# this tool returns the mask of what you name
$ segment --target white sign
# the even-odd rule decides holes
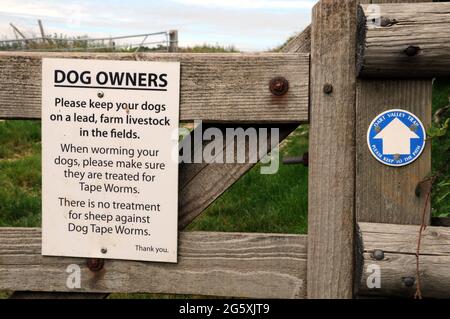
[[[179,100],[180,64],[136,61],[113,61],[70,59],[43,59],[42,74],[42,172],[43,226],[42,255],[171,262],[177,262],[178,162],[173,158],[173,151],[178,149]]]

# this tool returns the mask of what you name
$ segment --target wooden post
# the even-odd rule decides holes
[[[307,298],[353,298],[353,256],[354,220],[355,168],[355,110],[356,88],[356,35],[357,7],[356,0],[322,0],[313,9],[311,44],[311,118],[310,141],[308,243]]]
[[[367,130],[374,117],[384,111],[394,108],[401,108],[416,114],[428,128],[431,122],[432,90],[432,80],[405,80],[393,79],[385,80],[381,79],[375,80],[359,79],[357,83],[356,121],[356,151],[357,155],[356,164],[356,218],[358,222],[365,222],[395,224],[420,224],[427,196],[425,186],[421,192],[417,192],[419,183],[431,172],[431,149],[429,143],[419,159],[410,165],[402,168],[394,168],[383,165],[373,158],[368,148],[366,141]],[[433,2],[429,0],[359,0],[360,3],[373,4],[407,2],[411,3],[424,2]],[[357,263],[355,275],[355,286],[367,285],[361,275],[367,270],[363,263]],[[430,204],[426,210],[428,224],[430,212]],[[364,289],[359,288],[357,295],[365,294]],[[420,231],[417,226],[417,237]],[[362,256],[358,256],[358,262]]]
[[[178,51],[178,31],[176,30],[172,30],[170,31],[169,32],[169,52],[174,53]]]
[[[431,170],[431,149],[429,143],[419,159],[410,165],[402,168],[394,168],[383,165],[373,158],[368,148],[366,140],[367,130],[373,118],[384,111],[395,108],[404,109],[413,113],[419,117],[427,128],[431,125],[432,89],[431,80],[417,80],[381,79],[375,80],[359,79],[357,89],[357,126],[356,131],[357,141],[356,212],[358,222],[388,223],[395,224],[421,224],[421,215],[425,206],[426,196],[426,186],[422,190],[420,194],[416,192],[417,187],[422,180],[427,177]],[[364,3],[415,2],[432,2],[420,0],[399,1],[373,0],[358,1]],[[428,204],[427,215],[431,214]]]

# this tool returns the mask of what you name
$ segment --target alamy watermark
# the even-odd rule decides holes
[[[194,121],[195,130],[191,132],[188,128],[181,128],[173,134],[172,138],[177,139],[182,138],[179,144],[179,149],[174,149],[172,153],[173,160],[182,163],[215,163],[219,164],[246,163],[261,163],[260,174],[275,174],[278,172],[280,160],[279,155],[279,146],[280,140],[278,128],[251,127],[231,127],[221,128],[212,126],[204,127],[202,121]]]

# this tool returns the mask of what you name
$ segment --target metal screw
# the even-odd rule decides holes
[[[100,271],[104,266],[104,261],[105,260],[96,258],[92,258],[87,260],[87,265],[88,269],[94,272]]]
[[[398,161],[400,158],[401,157],[400,154],[395,154],[394,156],[394,160]]]
[[[420,47],[416,46],[410,46],[404,50],[404,52],[407,56],[412,57],[416,55],[417,55],[420,50]]]
[[[384,251],[380,250],[374,250],[372,255],[374,259],[380,261],[384,259],[385,255],[384,256]]]
[[[289,82],[283,77],[275,77],[270,81],[269,88],[272,94],[276,96],[281,96],[287,93],[289,89]]]
[[[104,92],[103,91],[99,91],[97,94],[98,98],[103,98],[104,96]]]
[[[102,248],[101,251],[102,254],[106,254],[107,253],[107,249],[106,248]]]
[[[327,83],[326,83],[323,88],[323,92],[326,94],[331,94],[333,91],[333,86],[331,84]]]
[[[378,125],[376,128],[375,126],[375,132],[379,133],[380,131],[381,133],[381,129]]]
[[[415,283],[415,278],[411,277],[406,277],[402,278],[403,282],[406,287],[413,287]]]

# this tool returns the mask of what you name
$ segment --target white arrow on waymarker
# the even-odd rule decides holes
[[[382,139],[383,147],[383,154],[388,155],[409,155],[411,152],[411,139],[421,138],[401,121],[397,118],[396,118],[388,124],[383,130],[374,137],[374,139]]]

